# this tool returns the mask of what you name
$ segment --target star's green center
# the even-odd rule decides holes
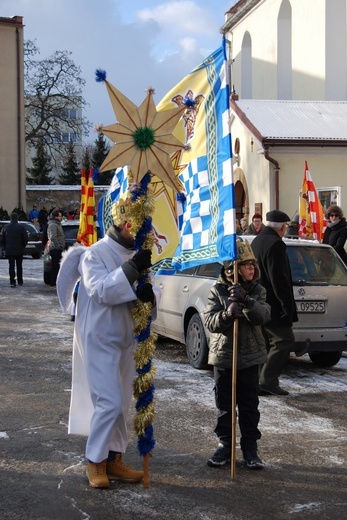
[[[134,135],[134,141],[137,148],[143,150],[143,151],[151,147],[155,141],[155,132],[153,128],[147,127],[142,127],[135,130]]]

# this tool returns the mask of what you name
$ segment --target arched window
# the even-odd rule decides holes
[[[245,99],[252,99],[252,45],[250,33],[246,32],[243,39],[242,43],[241,58],[241,97]]]
[[[277,23],[277,99],[292,99],[292,12],[290,2],[287,0],[283,0],[279,12]]]
[[[326,34],[325,38],[326,52],[325,70],[326,82],[326,87],[325,100],[347,100],[346,69],[347,65],[346,52],[346,0],[335,0],[334,2],[326,1]]]

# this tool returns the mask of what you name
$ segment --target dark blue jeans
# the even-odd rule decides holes
[[[258,391],[259,393],[258,372],[258,364],[245,369],[237,371],[236,386],[236,402],[238,410],[238,419],[241,436],[240,443],[242,451],[252,451],[257,450],[257,440],[261,438],[261,434],[258,428],[260,414],[258,408],[259,404]],[[232,404],[232,371],[231,369],[214,366],[215,392],[215,399],[217,410],[217,423],[215,432],[223,446],[231,446],[232,422],[231,406]]]
[[[23,273],[22,269],[23,255],[7,255],[9,263],[9,270],[10,284],[15,286],[16,282],[16,269],[17,271],[17,278],[18,284],[23,284]]]

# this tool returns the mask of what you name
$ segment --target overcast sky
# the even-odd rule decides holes
[[[154,86],[156,93],[154,98],[156,105],[170,89],[221,44],[222,36],[219,31],[225,20],[225,13],[237,0],[26,0],[0,0],[0,17],[8,17],[16,15],[23,17],[25,39],[35,40],[43,59],[57,50],[67,50],[72,52],[72,59],[82,70],[82,75],[86,81],[84,96],[90,106],[85,114],[92,124],[101,123],[105,125],[114,123],[115,118],[105,86],[95,82],[95,69],[100,68],[106,70],[108,80],[136,104],[140,103],[146,95],[145,91],[148,86]],[[96,139],[96,134],[91,132],[91,140]]]

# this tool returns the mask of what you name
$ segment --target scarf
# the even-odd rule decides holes
[[[124,238],[118,230],[113,226],[111,226],[107,232],[107,234],[110,238],[118,243],[122,246],[127,249],[134,250],[133,242],[132,242],[126,238]]]

